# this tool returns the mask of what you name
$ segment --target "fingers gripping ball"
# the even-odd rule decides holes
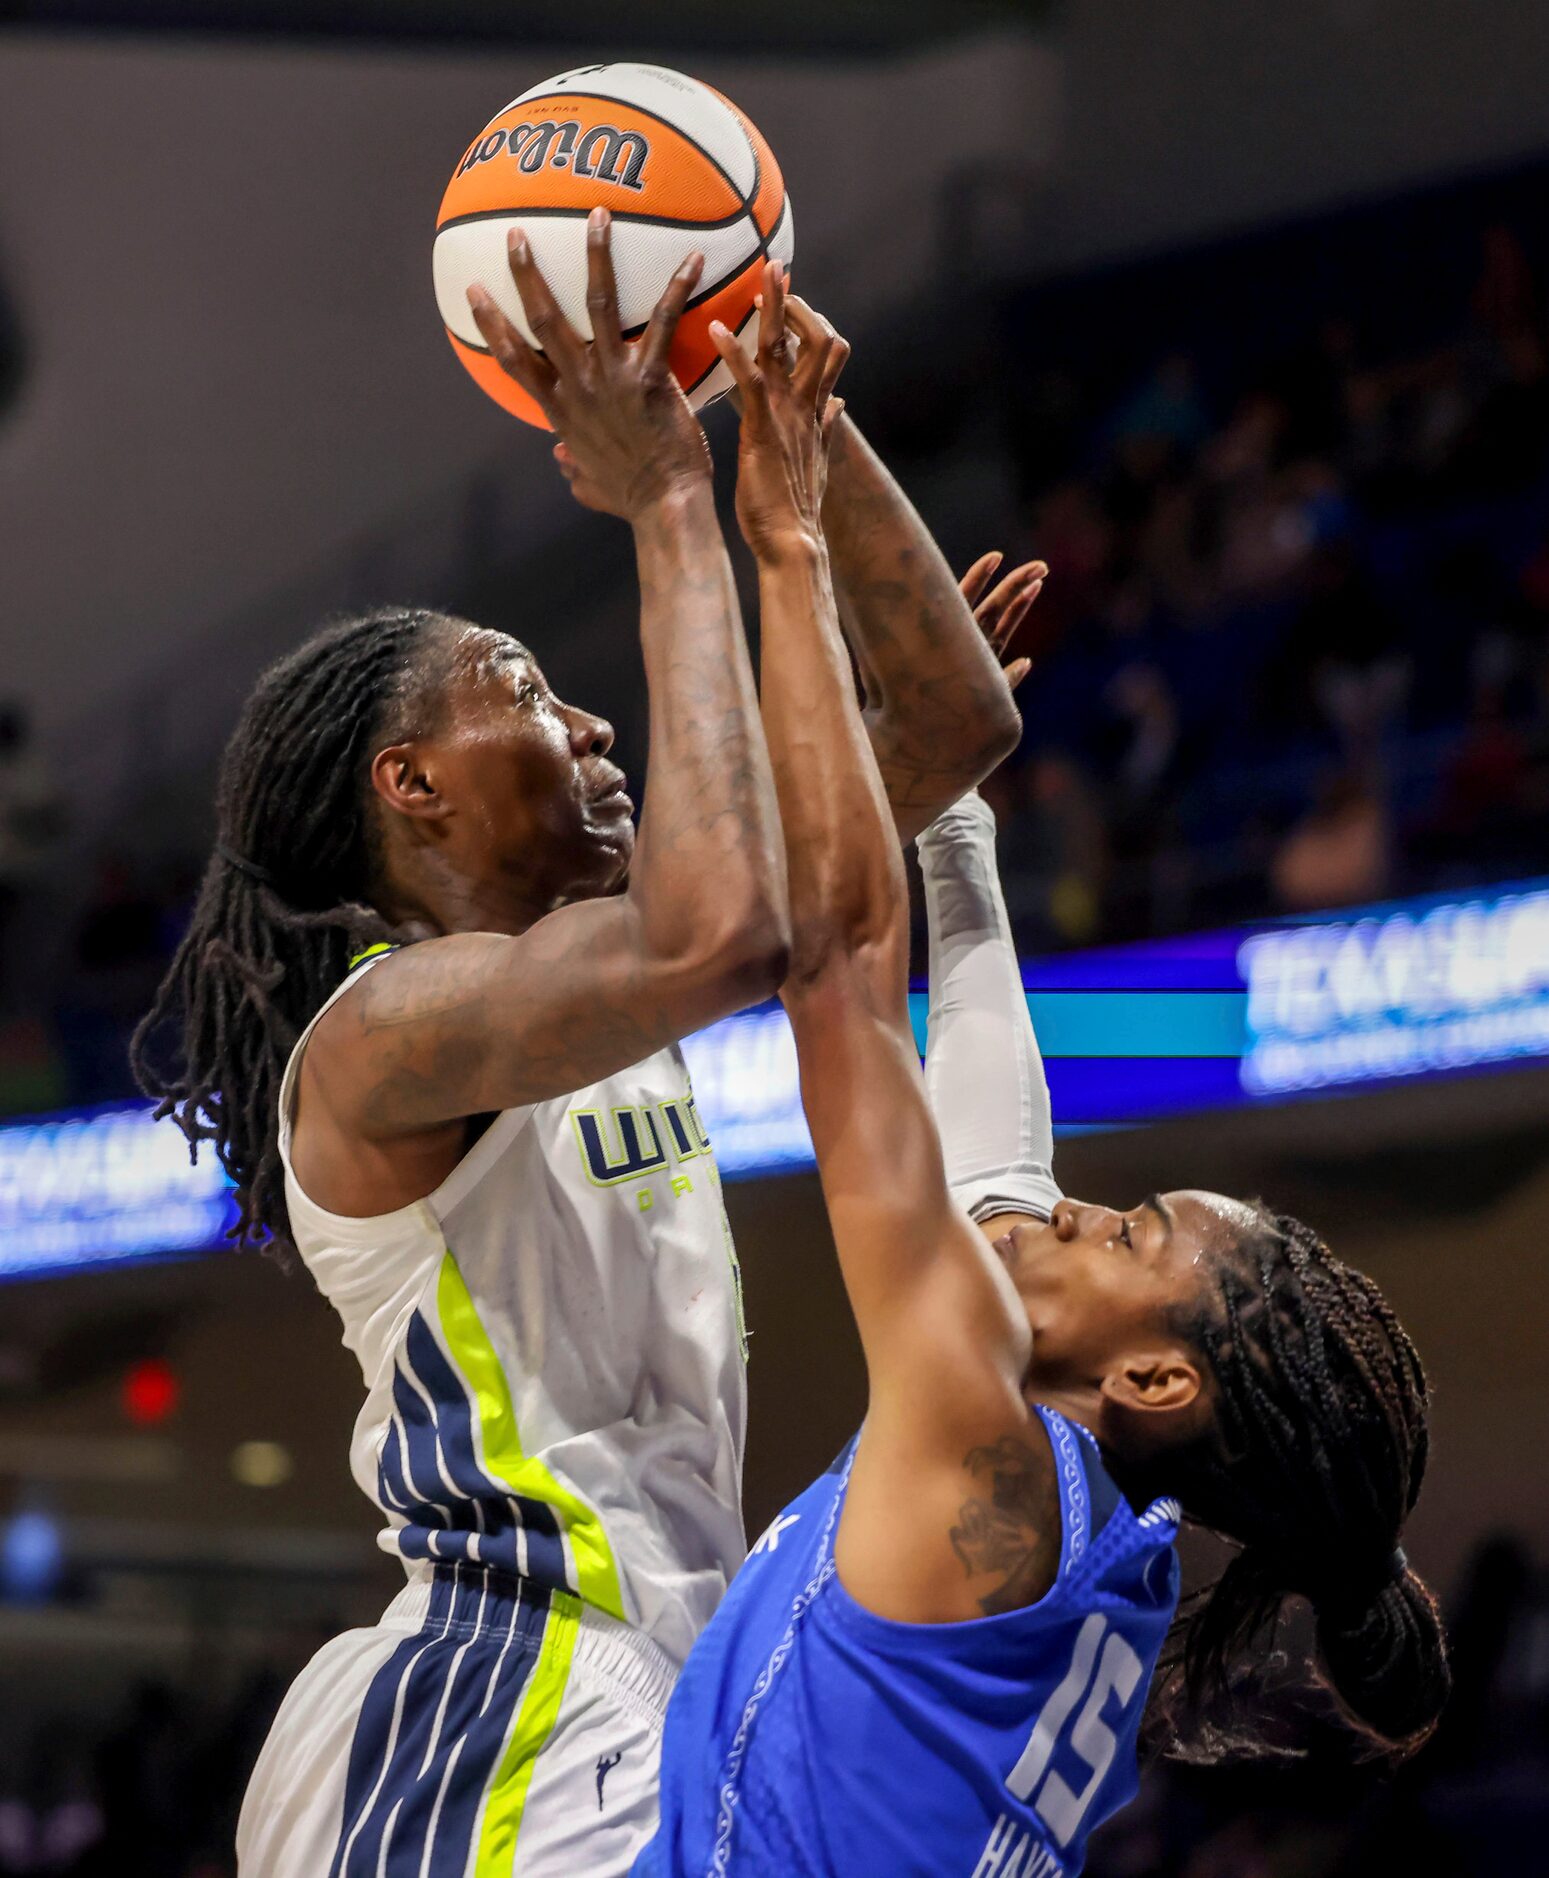
[[[751,345],[762,265],[766,256],[789,262],[793,252],[793,221],[780,170],[760,133],[726,98],[698,80],[655,66],[621,63],[579,68],[535,86],[494,117],[464,153],[442,199],[433,254],[435,296],[452,348],[481,389],[524,421],[549,428],[535,402],[493,360],[468,307],[467,288],[482,285],[526,340],[533,341],[507,264],[509,230],[520,227],[561,310],[583,338],[592,337],[587,301],[586,221],[598,205],[609,209],[621,325],[626,339],[639,335],[678,264],[696,248],[706,256],[703,274],[677,330],[669,363],[696,410],[726,391],[733,381],[708,332],[717,320]]]

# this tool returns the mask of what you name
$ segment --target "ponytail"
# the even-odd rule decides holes
[[[1450,1689],[1446,1641],[1438,1604],[1423,1580],[1404,1564],[1385,1585],[1361,1601],[1336,1598],[1314,1604],[1318,1650],[1328,1683],[1345,1711],[1384,1748],[1401,1756],[1421,1744],[1435,1729]]]

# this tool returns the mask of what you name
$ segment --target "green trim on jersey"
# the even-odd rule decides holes
[[[472,1878],[512,1878],[524,1814],[537,1757],[554,1733],[570,1673],[582,1606],[580,1601],[562,1592],[554,1592],[538,1658],[529,1677],[512,1734],[485,1803]]]
[[[562,1523],[574,1561],[577,1587],[584,1601],[620,1620],[626,1620],[616,1562],[598,1514],[573,1488],[563,1485],[540,1460],[527,1456],[522,1447],[510,1389],[502,1364],[484,1328],[453,1253],[448,1249],[442,1261],[437,1290],[438,1316],[451,1358],[468,1386],[477,1406],[486,1470],[509,1486],[513,1494],[549,1504]]]
[[[377,942],[354,955],[349,961],[347,973],[353,972],[356,968],[366,961],[400,948],[399,942]]]

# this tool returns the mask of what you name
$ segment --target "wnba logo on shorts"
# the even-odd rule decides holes
[[[644,135],[605,124],[584,127],[572,120],[519,124],[509,129],[494,129],[474,144],[459,167],[458,176],[504,152],[515,159],[519,170],[532,175],[543,169],[567,170],[586,180],[596,179],[636,191],[643,189],[643,170],[651,149]]]

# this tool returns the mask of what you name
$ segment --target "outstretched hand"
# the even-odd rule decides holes
[[[843,402],[830,395],[851,349],[826,321],[785,290],[786,274],[781,262],[765,263],[757,357],[750,360],[730,330],[719,321],[710,326],[711,337],[733,377],[742,408],[736,512],[745,539],[755,554],[767,557],[788,546],[821,542],[821,509],[826,482],[829,438]],[[792,334],[801,342],[793,365]]]
[[[588,345],[561,312],[519,228],[509,238],[509,265],[535,345],[529,345],[483,287],[468,288],[470,309],[488,348],[503,370],[538,403],[558,437],[554,454],[577,499],[586,507],[632,520],[677,488],[710,481],[711,467],[706,438],[667,363],[679,319],[703,269],[703,255],[692,252],[673,275],[640,339],[626,344],[621,331],[607,210],[594,209],[587,226],[588,308],[594,336]]]
[[[1050,569],[1039,559],[1020,565],[986,592],[1004,557],[995,550],[980,557],[960,580],[959,587],[1001,665],[1009,687],[1014,691],[1031,669],[1031,659],[1022,656],[1008,661],[1004,656],[1026,615],[1038,597]]]

